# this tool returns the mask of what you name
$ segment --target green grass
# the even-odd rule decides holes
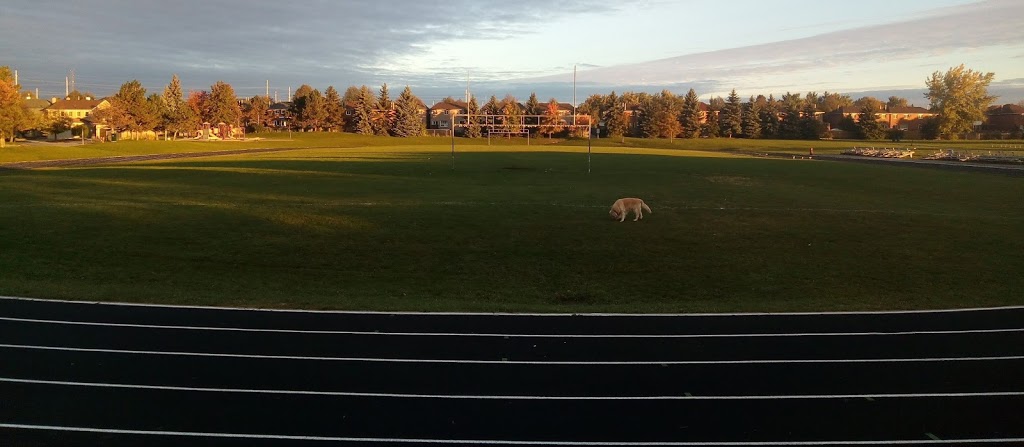
[[[586,173],[586,148],[577,141],[564,144],[473,145],[459,139],[454,172],[447,139],[404,140],[302,135],[298,141],[313,149],[251,155],[24,171],[0,171],[0,294],[52,298],[214,305],[375,310],[701,312],[908,309],[1024,304],[1023,183],[1019,177],[822,161],[749,158],[708,146],[693,152],[671,145],[660,148],[594,146],[591,174]],[[655,211],[641,222],[616,223],[606,216],[610,203],[623,195],[644,197]],[[163,144],[169,153],[183,151],[179,143],[131,142],[141,154]]]

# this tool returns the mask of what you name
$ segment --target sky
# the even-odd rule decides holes
[[[925,106],[925,78],[961,64],[977,71],[996,73],[989,92],[998,96],[997,104],[1024,101],[1024,30],[1019,25],[1024,8],[1021,0],[861,0],[851,3],[792,0],[711,2],[704,0],[519,0],[515,2],[452,0],[437,2],[398,0],[305,0],[298,2],[255,0],[94,0],[70,2],[62,0],[4,0],[0,5],[0,63],[18,71],[21,86],[46,98],[65,95],[65,78],[73,69],[76,89],[102,96],[113,94],[121,84],[136,78],[151,92],[160,92],[177,73],[185,90],[207,90],[217,81],[228,82],[241,97],[267,93],[283,101],[303,83],[322,90],[333,84],[340,92],[351,85],[367,85],[376,90],[385,82],[395,96],[406,84],[429,105],[446,96],[464,97],[467,86],[476,97],[512,95],[523,99],[535,91],[541,100],[582,101],[590,94],[631,91],[684,93],[692,87],[703,99],[727,95],[734,88],[740,96],[826,91],[884,98],[892,94],[906,97],[914,104]]]

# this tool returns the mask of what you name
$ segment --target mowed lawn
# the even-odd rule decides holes
[[[441,138],[416,144],[320,148],[281,152],[88,167],[0,171],[0,295],[87,300],[291,308],[450,311],[627,312],[714,312],[916,309],[1024,304],[1024,178],[1004,175],[823,161],[756,158],[709,152],[595,146],[589,175],[585,146],[470,146],[460,139],[453,171],[450,149]],[[642,222],[612,222],[606,210],[617,197],[642,196],[654,210]]]

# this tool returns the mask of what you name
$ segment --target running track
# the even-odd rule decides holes
[[[699,315],[590,315],[407,314],[273,311],[80,303],[0,297],[0,446],[127,445],[168,446],[370,445],[374,446],[489,445],[1024,445],[1024,307],[955,311],[876,313]]]

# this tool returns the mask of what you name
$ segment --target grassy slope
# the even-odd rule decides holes
[[[79,299],[312,308],[514,311],[748,311],[927,308],[1023,304],[1024,245],[1019,230],[1024,224],[1024,184],[1017,177],[800,160],[769,160],[671,150],[598,148],[593,157],[593,174],[586,175],[585,147],[459,145],[454,172],[448,146],[393,145],[404,141],[383,139],[393,146],[317,149],[280,153],[87,168],[1,172],[0,181],[0,294]],[[648,200],[655,212],[641,223],[609,221],[605,210],[616,197],[639,196]],[[335,146],[359,146],[359,138],[323,141]]]

